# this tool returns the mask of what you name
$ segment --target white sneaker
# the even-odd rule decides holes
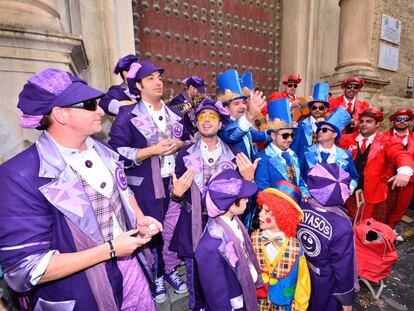
[[[396,241],[402,242],[403,240],[404,242],[404,238],[396,232],[395,228],[393,231],[394,232]]]
[[[166,301],[167,297],[167,293],[166,291],[163,277],[160,277],[155,280],[155,292],[153,295],[153,297],[156,303],[162,303]]]

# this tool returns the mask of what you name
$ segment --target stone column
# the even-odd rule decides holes
[[[340,24],[338,48],[338,64],[335,70],[342,71],[349,71],[354,69],[365,70],[373,70],[370,61],[370,51],[373,31],[375,0],[339,0],[340,12]]]

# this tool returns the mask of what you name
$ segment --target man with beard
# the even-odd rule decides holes
[[[364,85],[365,81],[357,77],[350,77],[343,80],[341,87],[344,93],[338,96],[333,98],[329,98],[330,107],[328,112],[333,112],[337,107],[341,107],[347,110],[350,114],[352,118],[351,121],[345,130],[344,134],[348,134],[357,131],[359,124],[359,116],[362,112],[370,107],[368,102],[357,99],[357,95]]]
[[[145,215],[150,215],[162,223],[169,221],[165,217],[169,204],[169,187],[172,173],[175,167],[175,154],[184,144],[183,139],[187,139],[188,135],[183,128],[182,119],[180,112],[165,105],[161,98],[163,94],[163,85],[162,76],[164,69],[155,66],[146,60],[141,62],[132,64],[127,77],[128,85],[130,92],[140,97],[140,101],[135,104],[122,107],[113,124],[109,134],[110,138],[109,143],[113,149],[119,153],[125,162],[128,183]],[[163,238],[160,234],[152,240],[150,245],[154,260],[155,293],[154,298],[157,303],[163,302],[168,298],[165,288],[164,279],[173,287],[176,292],[186,292],[186,285],[178,276],[175,270],[165,275],[165,265],[163,251]]]
[[[389,119],[392,123],[392,128],[387,132],[385,134],[390,137],[395,137],[400,140],[405,150],[411,155],[414,161],[414,133],[410,130],[412,127],[414,115],[411,109],[400,109],[390,116]],[[387,224],[393,228],[404,216],[413,196],[414,188],[414,177],[412,176],[409,183],[406,187],[397,189],[390,193],[388,204],[389,204],[388,208],[389,214]],[[411,217],[405,216],[405,217],[408,222],[413,221]]]
[[[199,282],[198,271],[194,258],[194,251],[199,241],[208,217],[206,210],[201,207],[201,197],[206,183],[213,174],[228,169],[239,169],[240,173],[245,179],[252,180],[257,163],[252,164],[246,156],[235,147],[230,147],[221,140],[217,135],[220,128],[229,121],[227,110],[223,108],[221,103],[206,98],[200,105],[196,112],[196,124],[200,137],[195,143],[185,147],[177,154],[175,174],[171,194],[171,199],[181,204],[181,210],[171,243],[170,249],[177,252],[178,256],[185,258],[188,288],[190,293],[189,304],[191,309],[200,309],[205,307],[203,295]]]
[[[391,184],[391,190],[395,192],[395,187],[405,187],[408,183],[413,173],[413,162],[412,157],[408,152],[404,150],[400,140],[395,137],[390,138],[378,130],[380,124],[383,120],[383,113],[373,108],[368,108],[359,115],[360,125],[358,132],[342,136],[339,146],[350,151],[360,178],[358,183],[357,190],[347,201],[345,206],[348,210],[349,215],[354,219],[364,219],[372,217],[378,221],[385,223],[387,219],[387,207],[386,202],[388,189],[387,182]],[[389,169],[391,164],[397,168],[397,173],[393,177]],[[356,215],[359,206],[360,208],[359,215]],[[362,204],[364,198],[365,204]]]
[[[275,101],[275,100],[283,98],[288,98],[289,100],[289,104],[290,108],[296,108],[298,103],[297,98],[295,94],[298,86],[302,80],[300,77],[293,74],[289,74],[291,75],[285,75],[282,82],[283,84],[284,90],[281,92],[273,92],[269,97],[269,102]]]

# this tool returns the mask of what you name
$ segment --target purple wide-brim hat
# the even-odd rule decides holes
[[[204,94],[205,92],[205,86],[204,79],[200,78],[202,77],[194,76],[190,76],[183,80],[182,79],[182,83],[188,86],[190,86],[190,85],[196,88],[200,93]]]
[[[222,102],[220,101],[216,101],[209,98],[205,98],[196,109],[195,114],[196,116],[202,111],[206,109],[210,109],[217,112],[219,114],[221,122],[222,122],[222,128],[225,128],[230,122],[230,115],[228,111],[224,108]]]
[[[20,125],[25,128],[36,128],[40,123],[40,121],[44,115],[50,113],[54,107],[66,107],[81,102],[102,97],[105,94],[87,85],[86,82],[65,71],[50,68],[42,71],[30,77],[20,93],[17,107],[21,118]]]
[[[146,77],[157,71],[161,73],[159,74],[163,74],[164,73],[164,69],[156,66],[151,63],[152,62],[146,61],[141,61],[143,62],[139,62],[139,63],[141,66],[139,70],[137,72],[135,77],[135,81],[137,81],[141,80]]]
[[[350,191],[349,187],[351,180],[350,175],[334,162],[333,164],[316,164],[309,172],[307,178],[307,183],[308,189],[313,198],[321,204],[325,206],[342,206],[350,196]]]
[[[257,192],[258,186],[254,183],[243,179],[238,172],[232,169],[227,169],[213,175],[206,184],[203,194],[203,200],[209,216],[214,218],[227,212],[234,202],[238,199],[248,198]]]
[[[120,58],[113,70],[114,74],[118,74],[122,71],[128,71],[130,68],[131,64],[138,61],[138,57],[136,55],[130,54]]]

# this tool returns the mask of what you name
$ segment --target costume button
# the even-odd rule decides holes
[[[273,286],[274,285],[278,282],[278,279],[274,278],[270,278],[269,283],[269,284]]]
[[[89,160],[87,160],[85,161],[85,165],[87,168],[91,168],[93,166],[93,162]]]
[[[208,161],[209,163],[213,163],[213,159],[211,158],[209,158]]]
[[[265,284],[267,284],[269,282],[269,278],[268,274],[263,272],[262,275],[262,279]]]
[[[103,181],[100,185],[101,190],[102,189],[106,187],[106,183],[104,182]]]
[[[163,117],[161,116],[159,116],[159,121],[162,121],[163,119]]]

